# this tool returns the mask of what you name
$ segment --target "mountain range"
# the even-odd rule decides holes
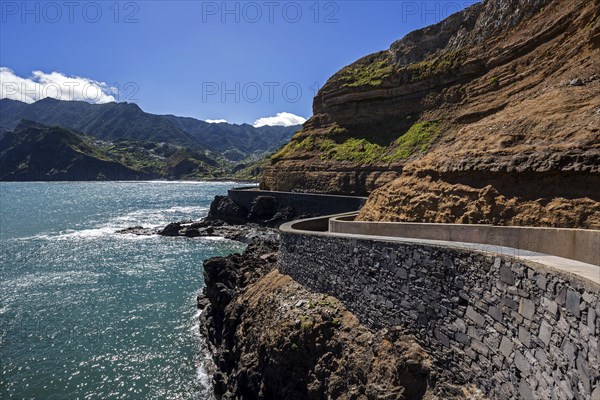
[[[3,170],[2,179],[20,180],[24,176],[20,170],[11,170],[15,165],[6,158],[8,153],[17,154],[46,166],[46,162],[36,159],[33,145],[52,145],[45,152],[58,157],[73,156],[71,152],[64,153],[59,149],[70,148],[74,141],[85,143],[85,146],[75,146],[79,153],[103,160],[112,160],[135,172],[123,174],[130,179],[166,178],[173,179],[237,178],[244,179],[255,178],[260,171],[261,160],[288,141],[299,127],[268,126],[256,127],[248,124],[210,123],[192,118],[145,113],[138,105],[131,103],[92,104],[78,101],[62,101],[51,98],[46,98],[30,104],[10,99],[0,99],[0,132],[3,136],[0,161]],[[43,130],[43,137],[50,135],[55,139],[49,142],[20,140],[17,135],[40,135]],[[61,171],[67,171],[73,158],[55,160],[62,166]],[[38,179],[44,180],[44,167],[35,172]],[[54,179],[60,179],[65,174],[53,173]],[[114,179],[101,174],[98,178]]]
[[[5,132],[0,140],[0,180],[6,181],[75,180],[118,180],[145,179],[154,177],[144,172],[137,171],[114,159],[105,152],[100,150],[92,144],[83,136],[71,130],[58,127],[48,127],[32,121],[24,121],[17,126],[13,132]]]

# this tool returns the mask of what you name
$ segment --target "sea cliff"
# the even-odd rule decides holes
[[[388,50],[369,55],[344,68],[330,78],[314,99],[313,116],[293,138],[291,142],[272,157],[261,184],[264,189],[371,195],[359,218],[367,220],[414,221],[532,225],[591,228],[600,226],[598,187],[600,183],[600,24],[598,0],[495,0],[476,4],[435,25],[411,33],[391,45]]]
[[[211,259],[204,263],[206,288],[197,301],[202,312],[200,325],[211,352],[213,361],[209,369],[213,377],[215,394],[224,399],[400,399],[483,399],[481,392],[471,385],[455,385],[443,370],[436,368],[431,358],[402,326],[375,330],[366,326],[338,300],[333,297],[310,291],[277,270],[278,241],[253,241],[243,254]]]

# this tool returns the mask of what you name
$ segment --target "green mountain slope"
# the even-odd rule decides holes
[[[3,98],[0,103],[0,125],[10,129],[15,127],[23,119],[34,121],[47,125],[56,126],[73,129],[102,139],[130,139],[170,143],[188,146],[202,146],[190,134],[175,127],[161,117],[143,112],[136,104],[124,103],[91,104],[78,101],[60,101],[49,97],[31,104],[26,104]]]
[[[125,139],[111,140],[99,139],[64,128],[47,126],[31,121],[24,120],[11,132],[5,132],[0,139],[0,180],[10,181],[57,180],[126,180],[149,179],[209,179],[232,178],[248,179],[250,175],[239,173],[240,167],[222,157],[218,157],[206,150],[170,144]],[[240,164],[245,167],[249,164]]]
[[[34,121],[47,125],[69,128],[100,139],[111,140],[125,139],[160,143],[160,142],[202,150],[208,150],[223,156],[234,162],[245,160],[249,157],[252,161],[263,155],[274,151],[292,137],[298,126],[286,127],[272,127],[268,126],[257,128],[247,124],[238,125],[225,123],[211,124],[193,118],[179,117],[171,115],[156,115],[144,112],[136,104],[124,103],[91,104],[78,101],[61,101],[49,98],[30,104],[8,99],[0,99],[0,132],[10,131],[16,127],[22,119]]]
[[[157,177],[151,174],[135,170],[113,159],[104,152],[89,143],[86,138],[70,130],[56,127],[48,127],[29,121],[23,121],[14,131],[5,133],[0,141],[0,180],[7,181],[83,180],[118,180],[147,179]]]
[[[229,159],[236,160],[240,160],[242,155],[253,154],[263,152],[271,152],[275,150],[283,144],[288,142],[291,137],[299,128],[299,126],[290,127],[274,126],[265,126],[256,128],[248,124],[234,125],[236,124],[221,123],[213,124],[191,118],[182,117],[178,117],[171,115],[166,115],[161,117],[163,117],[182,130],[190,133],[201,144],[214,151],[225,154]]]

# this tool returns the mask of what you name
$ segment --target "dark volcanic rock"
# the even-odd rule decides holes
[[[162,236],[173,237],[197,238],[202,237],[219,237],[244,243],[250,243],[253,239],[274,240],[278,240],[279,234],[275,229],[255,224],[250,223],[242,225],[230,225],[220,220],[209,221],[193,222],[186,221],[170,223],[162,229],[158,230],[136,226],[117,231],[116,233],[142,235],[152,235],[157,234]]]
[[[180,236],[180,232],[182,228],[181,223],[177,222],[176,222],[168,224],[165,228],[161,229],[163,230],[158,231],[158,234],[164,236]]]
[[[292,220],[297,218],[295,211],[291,206],[286,207],[280,207],[272,218],[266,221],[267,226],[278,226],[284,223]],[[302,216],[297,219],[303,218]]]
[[[198,307],[202,309],[200,326],[215,362],[208,368],[213,377],[215,394],[222,399],[283,399],[290,400],[321,399],[443,399],[482,398],[474,388],[455,386],[444,381],[443,374],[433,369],[431,359],[415,341],[400,327],[375,331],[369,330],[335,298],[308,291],[287,276],[280,274],[276,268],[278,243],[274,241],[253,241],[244,253],[207,260],[204,265],[206,286],[203,294],[198,299]]]
[[[195,229],[186,229],[183,231],[183,235],[187,237],[193,238],[194,237],[199,237],[201,236],[201,232],[199,230]],[[213,232],[212,228],[207,228],[206,231],[207,235],[204,236],[208,236],[213,233]]]
[[[125,229],[119,230],[115,233],[126,234],[131,234],[143,236],[148,236],[153,235],[158,233],[155,229],[145,228],[141,226],[136,226],[134,227],[130,227]]]
[[[253,201],[249,216],[250,219],[269,219],[273,217],[277,211],[278,206],[276,197],[270,196],[257,196]]]
[[[215,198],[211,204],[209,213],[206,219],[209,220],[220,220],[234,224],[242,224],[247,222],[247,210],[235,203],[227,196],[215,196]]]
[[[243,207],[235,203],[227,196],[216,196],[211,205],[209,213],[206,219],[207,222],[213,222],[222,221],[223,223],[235,225],[252,224],[256,224],[260,226],[276,227],[285,222],[295,219],[296,214],[292,206],[284,206],[278,203],[276,198],[272,196],[258,196],[253,200],[251,208],[249,212]]]
[[[181,221],[171,223],[161,229],[151,229],[137,226],[117,231],[117,233],[143,235],[150,235],[157,234],[162,236],[195,238],[202,237],[220,237],[245,243],[250,243],[253,239],[278,240],[279,236],[278,232],[273,228],[294,218],[295,214],[291,207],[267,207],[271,200],[260,200],[257,207],[258,213],[269,218],[251,220],[246,215],[246,211],[225,196],[216,196],[211,206],[211,210],[208,217],[201,221]]]

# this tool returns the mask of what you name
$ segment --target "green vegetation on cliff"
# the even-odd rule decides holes
[[[297,138],[298,134],[286,145],[270,157],[273,163],[274,163],[282,159],[290,158],[296,155],[297,151],[303,149],[309,151],[313,149],[314,145],[314,140],[313,136],[309,136],[301,140]],[[301,131],[297,132],[300,133]]]
[[[293,140],[284,146],[274,154],[271,157],[272,162],[274,163],[282,159],[291,158],[291,157],[299,147],[299,142]]]
[[[438,121],[424,121],[415,124],[404,134],[388,147],[373,143],[364,138],[350,138],[339,144],[330,139],[323,140],[319,145],[320,150],[325,154],[320,155],[322,159],[330,159],[338,161],[350,161],[357,165],[366,165],[380,163],[387,163],[406,159],[419,152],[425,152],[431,144],[441,133]]]
[[[382,80],[389,76],[393,71],[393,67],[388,60],[381,60],[370,63],[347,68],[342,71],[339,80],[344,82],[343,86],[350,87],[355,87],[368,85],[371,86],[379,86],[382,82]]]
[[[332,128],[328,131],[342,136],[337,139],[323,138],[310,135],[300,139],[297,134],[294,139],[271,157],[271,163],[275,164],[281,160],[299,157],[301,152],[317,152],[321,160],[349,161],[356,165],[368,165],[380,163],[389,163],[406,159],[415,154],[427,151],[433,141],[441,135],[440,121],[422,121],[411,126],[407,131],[388,146],[377,144],[364,137],[349,137],[347,130],[338,126]]]
[[[464,51],[460,50],[453,50],[440,53],[422,61],[416,62],[402,67],[395,68],[395,64],[385,56],[379,55],[373,59],[362,60],[341,70],[335,79],[342,83],[342,87],[378,86],[382,84],[383,80],[396,73],[408,72],[410,80],[423,80],[457,68],[464,60]]]
[[[392,161],[401,159],[405,159],[418,152],[425,152],[433,141],[439,136],[441,132],[438,121],[424,121],[413,125],[407,132],[395,141],[395,148],[393,154],[386,157],[387,160]]]
[[[350,161],[358,165],[371,164],[381,161],[386,149],[386,148],[374,143],[372,143],[365,139],[350,138],[340,144],[336,144],[333,140],[327,139],[322,142],[320,147],[324,152],[322,158],[332,159],[338,161]]]
[[[464,51],[458,50],[454,51],[447,51],[429,59],[411,64],[405,67],[405,70],[411,72],[413,80],[424,80],[440,74],[454,69],[460,65],[464,60]]]

